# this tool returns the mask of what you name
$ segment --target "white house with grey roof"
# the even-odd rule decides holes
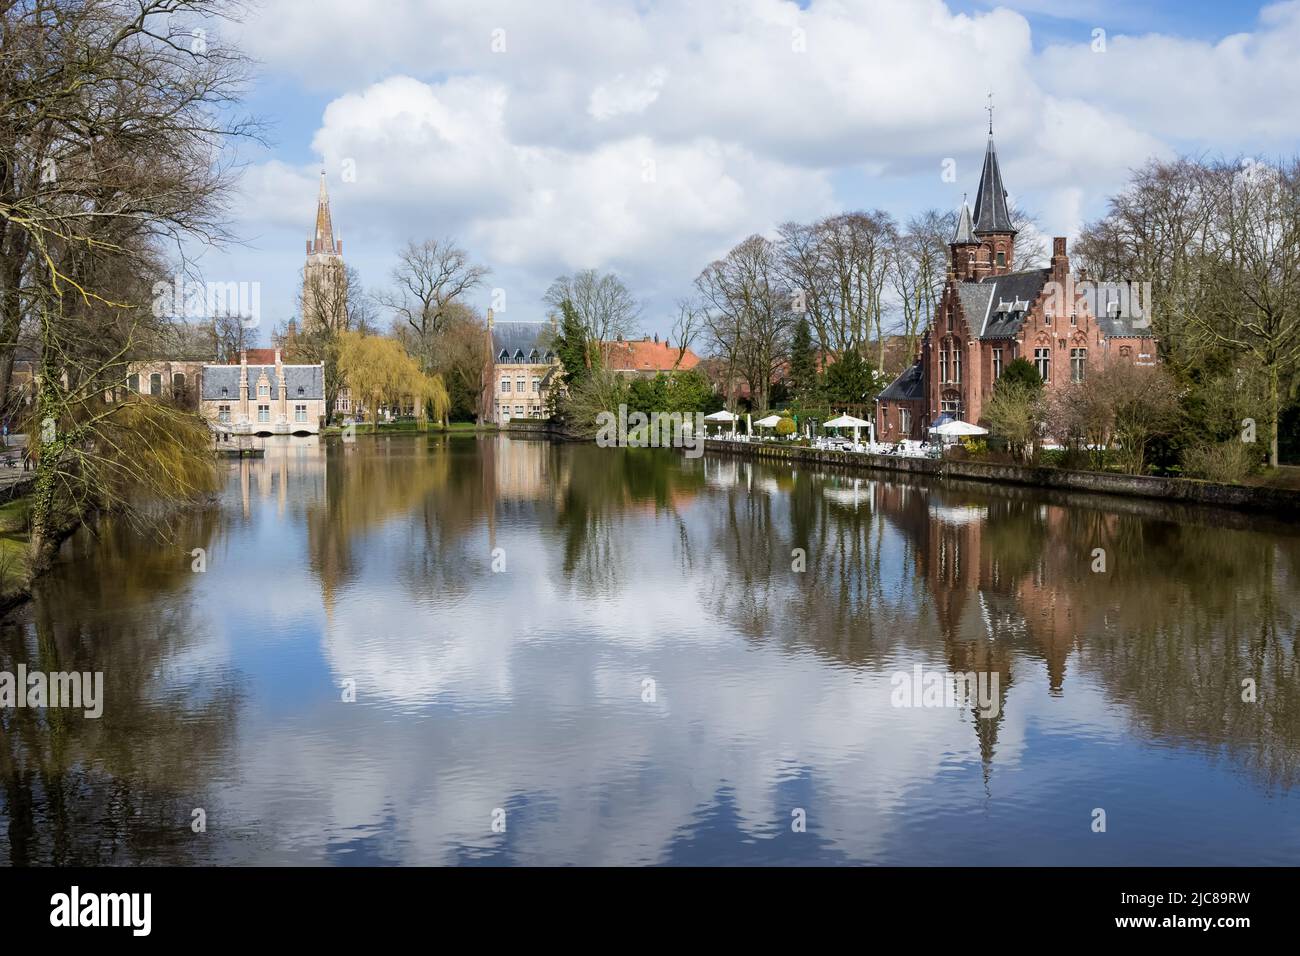
[[[487,312],[488,359],[482,376],[479,408],[481,421],[503,424],[515,418],[544,419],[549,415],[549,401],[560,367],[553,345],[558,326],[554,319],[548,322],[496,322],[492,309]]]
[[[205,365],[203,371],[200,410],[218,432],[236,435],[286,435],[319,433],[325,412],[323,364],[299,365],[284,364],[277,348],[273,365],[249,364],[246,351],[241,351],[239,365]]]

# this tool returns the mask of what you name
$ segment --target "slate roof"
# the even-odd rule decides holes
[[[1003,275],[983,278],[977,285],[990,289],[985,320],[981,326],[980,339],[1002,339],[1014,337],[1022,326],[1029,307],[1041,292],[1051,275],[1050,269],[1032,269]]]
[[[507,353],[506,363],[530,363],[533,350],[538,352],[536,364],[548,362],[546,356],[552,347],[552,328],[549,322],[494,322],[491,330],[492,344],[492,361],[500,363],[502,350]]]
[[[993,139],[990,133],[974,209],[974,231],[978,234],[994,232],[1016,232],[1012,224]]]
[[[979,242],[974,233],[971,210],[967,202],[963,201],[957,226],[951,244],[974,244]]]
[[[287,383],[289,399],[303,398],[309,400],[324,400],[323,371],[321,365],[281,365]],[[204,365],[201,398],[205,400],[239,399],[240,365]],[[248,378],[250,399],[256,400],[256,384],[264,370],[271,385],[271,398],[279,398],[279,385],[275,365],[248,365]],[[300,387],[304,389],[304,394],[300,396],[297,391]],[[226,388],[228,394],[222,395],[221,388]]]
[[[974,282],[962,282],[957,285],[958,298],[967,321],[971,328],[977,330],[976,334],[981,336],[987,319],[992,295],[994,290],[992,285]]]
[[[1115,302],[1123,303],[1125,299],[1130,298],[1126,291],[1120,288],[1120,284],[1101,282],[1095,284],[1096,296],[1096,321],[1104,337],[1127,337],[1154,338],[1149,317],[1131,314],[1140,310],[1139,303],[1130,301],[1123,315],[1119,314],[1119,310],[1112,311],[1109,304]]]
[[[1097,324],[1105,338],[1121,337],[1136,338],[1155,338],[1149,319],[1134,317],[1121,317],[1112,315],[1107,317],[1096,317]]]
[[[907,369],[877,397],[882,401],[923,400],[925,396],[923,364],[918,361]]]

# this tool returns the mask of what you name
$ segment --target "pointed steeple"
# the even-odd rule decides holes
[[[990,133],[974,208],[974,232],[978,235],[998,232],[1015,234],[1017,230],[1012,225],[1007,202],[1007,194],[1003,184],[993,138]]]
[[[952,245],[977,244],[979,240],[974,236],[971,208],[964,198],[955,233],[951,241]]]
[[[326,180],[326,173],[322,168],[319,188],[315,232],[312,242],[312,251],[319,253],[338,254],[340,250],[336,246],[334,238]]]

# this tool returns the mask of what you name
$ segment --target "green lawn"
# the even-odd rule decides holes
[[[17,587],[25,587],[27,583],[29,551],[28,524],[29,502],[27,498],[20,498],[0,505],[0,595],[7,594]]]

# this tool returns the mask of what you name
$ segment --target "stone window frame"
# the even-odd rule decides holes
[[[1034,352],[1034,363],[1044,384],[1050,384],[1051,366],[1051,350],[1050,346],[1036,346]]]

